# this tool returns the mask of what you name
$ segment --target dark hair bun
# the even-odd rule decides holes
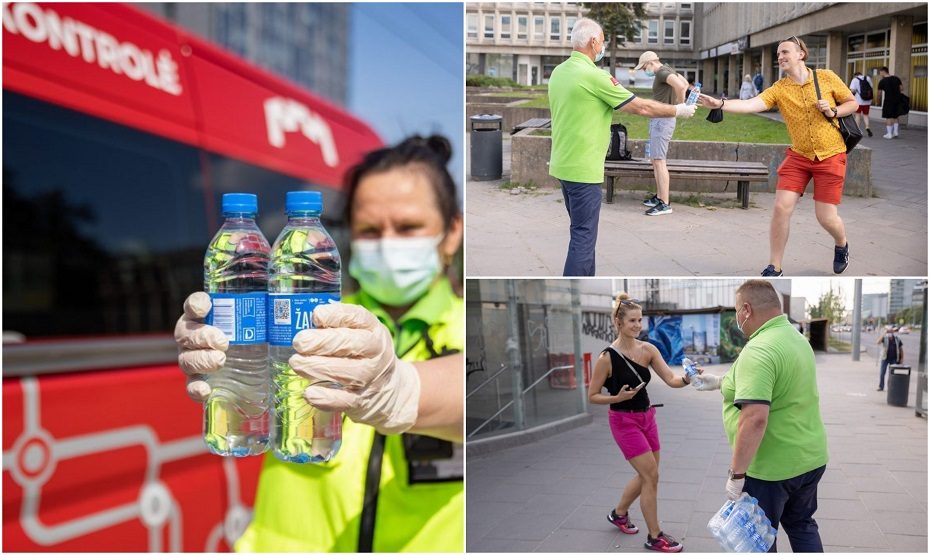
[[[447,164],[451,157],[452,153],[452,148],[448,139],[440,135],[431,135],[426,140],[427,147],[442,161],[443,165]]]

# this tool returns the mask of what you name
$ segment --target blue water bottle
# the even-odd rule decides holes
[[[287,223],[274,243],[269,267],[268,290],[269,337],[274,408],[273,451],[276,457],[284,461],[301,463],[330,461],[341,446],[341,412],[318,411],[305,401],[303,393],[310,383],[295,373],[287,362],[294,352],[291,342],[297,333],[312,326],[312,312],[316,306],[341,301],[341,259],[335,243],[320,221],[323,205],[322,195],[318,192],[300,191],[286,193]]]
[[[209,245],[204,260],[204,289],[211,296],[212,308],[205,321],[221,330],[229,341],[224,368],[204,377],[212,390],[204,405],[204,441],[213,454],[238,457],[259,454],[267,450],[270,436],[270,398],[268,366],[268,345],[266,339],[266,293],[270,247],[255,221],[258,209],[256,194],[223,194],[222,209],[225,221]]]

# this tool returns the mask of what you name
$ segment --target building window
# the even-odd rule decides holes
[[[642,30],[643,28],[640,22],[634,22],[634,30],[633,35],[632,42],[638,44],[642,42]]]
[[[680,29],[679,44],[684,45],[691,45],[691,21],[684,20],[680,22]]]
[[[658,20],[653,20],[648,21],[648,37],[647,42],[650,44],[658,44]]]
[[[567,17],[566,22],[566,36],[570,37],[573,29],[573,27],[577,20],[577,17]]]
[[[680,9],[683,10],[692,10],[692,3],[681,3],[680,5]]]
[[[523,40],[527,39],[528,33],[528,16],[524,15],[517,15],[517,38]]]
[[[664,35],[663,40],[664,44],[674,44],[675,40],[675,20],[665,20],[664,23]]]
[[[561,40],[561,19],[558,17],[550,17],[550,39],[557,41]]]
[[[544,16],[534,16],[534,27],[533,31],[534,35],[534,39],[541,41],[544,39],[545,25]]]
[[[500,30],[500,39],[511,39],[511,15],[501,15],[501,19],[500,21],[501,25]]]
[[[484,37],[494,39],[494,15],[485,15],[484,18],[485,21],[484,26]]]
[[[467,14],[467,38],[478,38],[478,14],[471,14]]]

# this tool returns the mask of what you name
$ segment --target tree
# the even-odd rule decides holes
[[[838,323],[843,321],[846,313],[846,309],[842,293],[842,289],[838,287],[835,292],[831,286],[829,291],[821,295],[818,304],[814,305],[810,308],[810,318],[825,318],[831,323]]]
[[[605,37],[610,39],[610,74],[614,77],[618,45],[623,45],[628,40],[632,40],[635,31],[645,16],[644,3],[616,3],[582,2],[581,6],[588,9],[586,16],[600,24],[604,32]]]

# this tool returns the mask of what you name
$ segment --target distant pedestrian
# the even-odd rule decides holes
[[[740,96],[740,100],[747,100],[757,95],[756,91],[755,86],[752,82],[750,74],[746,74],[741,85],[739,96]]]
[[[735,295],[736,323],[748,340],[728,372],[722,377],[703,373],[693,384],[699,390],[720,389],[723,397],[723,424],[732,452],[726,490],[728,499],[735,499],[744,491],[755,497],[775,528],[783,527],[794,553],[824,551],[814,514],[817,509],[817,488],[828,462],[826,433],[820,411],[815,356],[808,340],[793,327],[782,310],[781,297],[770,282],[763,280],[749,280],[738,288]],[[774,542],[770,551],[777,551]]]
[[[887,139],[898,138],[899,126],[898,117],[902,115],[901,106],[903,98],[903,84],[898,77],[890,74],[888,68],[884,66],[879,69],[880,80],[877,88],[881,93],[879,101],[882,107],[882,118],[884,118],[886,123],[886,134],[882,137]]]
[[[753,99],[745,100],[718,100],[706,95],[699,96],[701,106],[737,113],[757,113],[779,106],[792,143],[777,171],[778,179],[770,229],[770,263],[762,272],[762,277],[777,277],[783,274],[781,265],[788,238],[791,215],[812,178],[814,183],[815,214],[818,221],[834,240],[833,272],[840,275],[847,268],[849,251],[845,227],[837,208],[841,201],[846,172],[846,147],[835,120],[855,112],[857,108],[856,100],[843,81],[832,71],[825,69],[815,70],[822,96],[816,100],[813,70],[805,66],[809,55],[806,44],[795,35],[777,44],[778,64],[786,75]]]
[[[877,391],[884,391],[886,370],[889,364],[900,364],[903,360],[904,354],[901,339],[895,334],[894,327],[890,325],[886,326],[885,333],[880,336],[876,343],[881,344],[880,382]]]
[[[856,71],[849,85],[850,90],[854,95],[858,106],[856,114],[856,118],[860,123],[860,127],[864,127],[869,137],[874,136],[870,128],[869,113],[874,94],[872,82],[869,76],[863,76],[862,71]]]
[[[571,221],[571,234],[563,276],[590,276],[596,273],[595,253],[601,200],[601,186],[604,180],[604,162],[610,139],[610,128],[614,110],[619,110],[648,117],[692,117],[697,106],[681,104],[673,106],[637,97],[625,88],[613,77],[595,65],[604,55],[607,43],[600,25],[588,18],[581,18],[575,23],[571,35],[573,51],[568,59],[557,66],[551,74],[548,86],[552,134],[552,144],[549,173],[560,181],[565,205]]]
[[[649,154],[656,182],[656,194],[642,202],[647,208],[645,214],[651,216],[671,214],[669,185],[670,179],[666,161],[668,149],[676,126],[676,117],[650,118],[649,125]],[[653,99],[664,104],[674,105],[684,103],[688,88],[688,82],[670,66],[662,63],[657,54],[652,51],[646,51],[640,57],[635,70],[644,70],[647,76],[654,78],[652,87]]]
[[[757,71],[753,79],[753,83],[757,91],[757,93],[761,93],[763,89],[764,81],[762,76],[761,71]]]
[[[624,293],[620,293],[613,311],[613,319],[618,337],[600,355],[596,362],[588,391],[589,402],[596,404],[610,404],[609,425],[613,436],[624,457],[636,471],[636,475],[627,483],[615,508],[608,514],[607,519],[624,533],[633,535],[639,531],[627,513],[632,503],[639,497],[640,509],[649,530],[645,548],[657,551],[674,553],[682,550],[682,544],[661,530],[657,514],[657,497],[660,444],[654,409],[650,404],[646,386],[651,380],[650,368],[671,388],[682,388],[690,383],[684,375],[675,375],[654,345],[637,339],[642,330],[642,307]],[[606,387],[609,394],[600,392]]]

